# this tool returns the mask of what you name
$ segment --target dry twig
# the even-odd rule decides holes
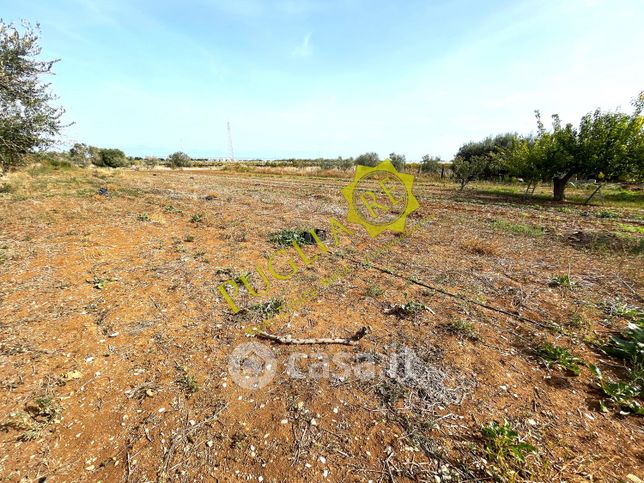
[[[271,334],[262,331],[255,333],[256,337],[274,341],[283,344],[331,344],[356,345],[358,341],[371,332],[370,326],[362,326],[355,334],[348,338],[314,338],[294,339],[291,335],[279,336]]]

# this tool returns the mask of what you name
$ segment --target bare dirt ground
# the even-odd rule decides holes
[[[615,379],[624,374],[622,364],[598,351],[596,344],[625,327],[628,319],[605,309],[616,305],[641,306],[643,208],[611,208],[611,218],[601,214],[606,208],[551,204],[456,192],[453,186],[417,180],[414,190],[421,206],[408,220],[409,237],[384,234],[372,240],[361,226],[343,221],[348,209],[340,191],[350,179],[204,171],[117,172],[74,170],[13,175],[9,192],[0,195],[0,477],[9,481],[150,481],[154,480],[349,481],[453,481],[487,479],[554,481],[617,481],[644,476],[641,418],[611,406],[603,413],[594,377],[584,365],[578,377],[554,364],[548,368],[534,350],[548,342],[563,346]],[[254,269],[278,249],[270,234],[295,226],[326,230],[329,251],[306,267],[301,260],[291,280],[272,281],[270,294],[255,298],[242,289],[237,301],[244,310],[233,315],[216,287],[246,272],[258,290],[264,285]],[[229,360],[236,347],[258,341],[275,353],[275,377],[259,390],[240,387],[229,374]],[[356,345],[279,345],[246,335],[264,319],[266,332],[297,337],[348,337],[364,325],[372,331]],[[523,462],[491,446],[480,430],[494,421],[508,421],[521,441],[533,446]],[[422,378],[408,379],[384,372],[395,353],[410,352]],[[338,218],[354,235],[339,232],[339,246],[334,246],[328,218]],[[275,314],[266,301],[281,301],[290,308]],[[295,353],[299,377],[286,370]],[[565,276],[573,283],[553,286],[552,278]],[[311,245],[304,250],[312,258],[321,251]],[[342,356],[352,370],[337,362]]]

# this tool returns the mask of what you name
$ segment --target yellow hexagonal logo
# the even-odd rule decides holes
[[[412,191],[414,176],[407,174],[399,173],[388,159],[373,167],[358,165],[353,181],[341,191],[349,204],[348,221],[363,225],[371,237],[375,237],[384,231],[404,232],[407,217],[420,206]]]

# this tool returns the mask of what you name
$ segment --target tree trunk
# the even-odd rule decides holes
[[[573,173],[569,173],[561,177],[553,177],[553,194],[554,200],[560,202],[565,200],[565,189],[570,178],[572,177]]]
[[[539,182],[538,180],[536,181],[534,181],[531,192],[531,196],[533,196],[537,186]]]
[[[603,185],[602,183],[599,183],[597,187],[589,197],[585,200],[584,205],[588,205],[597,192],[600,190]]]

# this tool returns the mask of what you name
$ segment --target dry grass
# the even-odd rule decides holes
[[[594,377],[583,366],[578,377],[534,354],[547,343],[575,348],[575,356],[599,367],[607,381],[623,377],[621,364],[597,350],[609,336],[623,329],[642,292],[641,254],[611,246],[598,251],[570,236],[578,232],[621,233],[638,241],[644,236],[637,230],[624,233],[619,223],[637,226],[644,213],[642,207],[611,207],[611,218],[601,215],[607,208],[561,211],[561,206],[456,192],[453,186],[419,180],[414,189],[421,206],[408,223],[425,222],[409,237],[382,236],[372,240],[359,225],[349,225],[355,235],[341,235],[339,245],[307,267],[298,259],[298,272],[289,280],[273,280],[268,294],[256,298],[241,287],[237,301],[244,310],[234,316],[216,288],[223,281],[246,275],[258,291],[264,287],[256,270],[276,249],[270,234],[300,225],[329,231],[329,217],[344,218],[347,208],[340,191],[347,178],[267,169],[268,174],[208,170],[106,171],[24,171],[3,181],[13,188],[0,192],[0,378],[3,382],[0,403],[1,476],[9,480],[26,479],[128,481],[221,479],[322,480],[344,481],[466,479],[503,478],[503,468],[489,459],[490,443],[480,435],[494,421],[512,421],[507,449],[526,439],[536,450],[525,458],[544,463],[523,476],[540,481],[592,479],[616,481],[641,471],[634,417],[600,412]],[[272,382],[256,392],[238,387],[228,373],[229,356],[237,346],[251,341],[246,330],[268,316],[270,333],[300,337],[347,337],[366,324],[373,330],[346,357],[361,368],[388,369],[384,362],[398,346],[414,348],[417,378],[400,375],[365,380],[335,364],[346,346],[271,346],[278,369]],[[52,416],[31,427],[28,402],[46,396]],[[389,309],[411,303],[427,308],[407,317],[387,315]],[[573,289],[548,286],[553,275],[566,273],[576,283]],[[306,378],[289,377],[285,367],[294,357]],[[312,258],[317,247],[304,246]],[[287,309],[275,310],[279,300]]]
[[[473,237],[464,241],[461,246],[467,251],[473,254],[483,256],[496,257],[501,254],[501,247],[498,240],[486,240],[479,237]]]

